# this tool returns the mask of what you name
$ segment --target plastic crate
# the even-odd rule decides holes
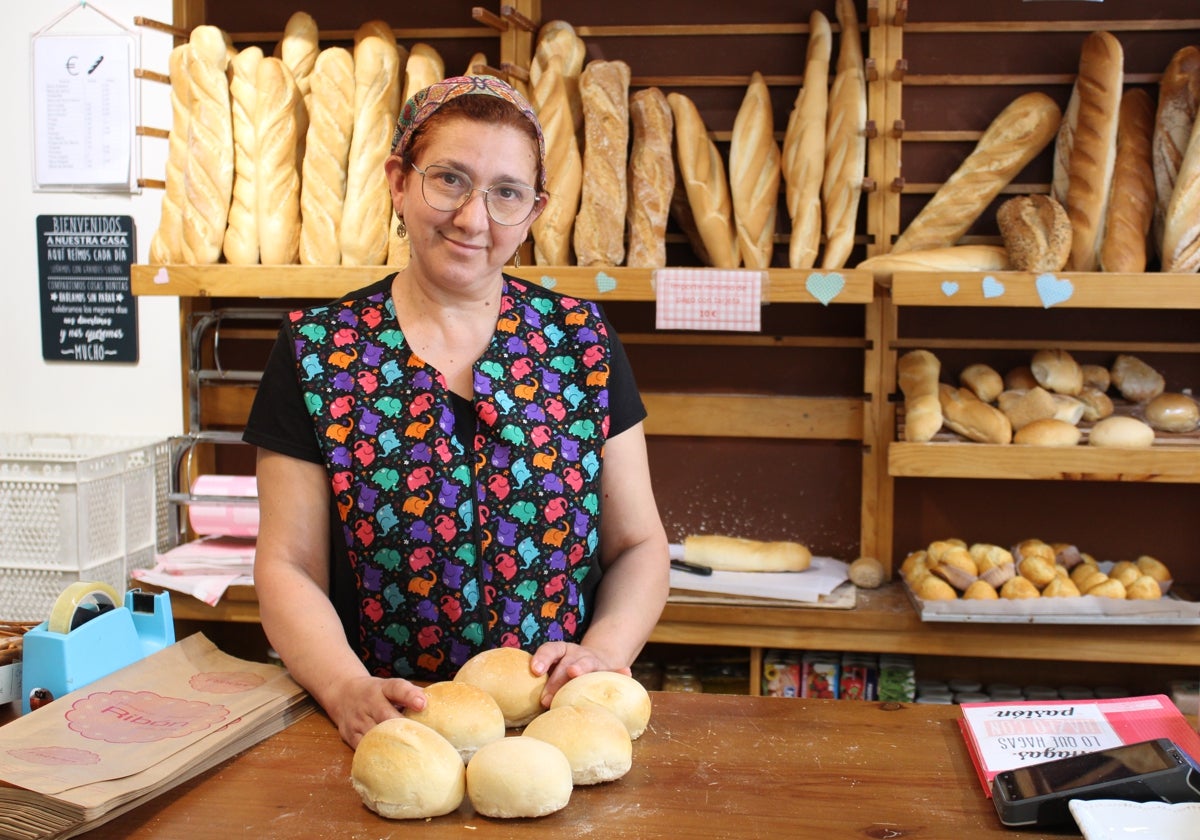
[[[61,590],[77,580],[99,580],[124,593],[132,570],[152,565],[166,516],[170,450],[168,441],[81,435],[15,434],[0,434],[0,618],[23,621],[44,620]]]

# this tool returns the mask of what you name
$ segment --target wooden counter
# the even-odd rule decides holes
[[[652,725],[635,744],[633,769],[619,782],[576,789],[566,809],[538,820],[498,820],[475,815],[468,802],[452,814],[425,821],[387,821],[366,809],[348,782],[352,755],[324,714],[316,713],[223,765],[92,831],[88,838],[116,840],[174,837],[202,840],[249,836],[261,840],[307,838],[387,838],[419,831],[422,838],[553,838],[559,840],[592,837],[637,840],[707,838],[859,837],[864,838],[1020,838],[1078,836],[1071,826],[1056,832],[1021,832],[1002,828],[976,776],[958,728],[958,707],[654,692]]]

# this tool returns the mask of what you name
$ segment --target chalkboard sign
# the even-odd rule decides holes
[[[48,361],[103,362],[138,362],[138,353],[136,300],[130,290],[131,267],[135,254],[133,218],[128,216],[38,215],[37,223],[42,329],[43,358]]]

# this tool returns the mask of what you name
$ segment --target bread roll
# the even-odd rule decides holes
[[[1082,364],[1081,369],[1083,376],[1084,388],[1091,387],[1105,393],[1109,388],[1111,384],[1111,376],[1107,367],[1095,364]]]
[[[835,76],[829,94],[822,199],[826,244],[821,259],[821,268],[834,269],[843,267],[851,254],[866,165],[866,137],[867,105],[865,69],[858,21],[853,0],[836,0],[835,11],[841,32]]]
[[[561,70],[562,57],[555,55],[548,59],[546,68],[541,72],[532,90],[533,104],[543,129],[546,148],[547,192],[549,197],[545,208],[532,224],[535,262],[539,265],[571,265],[572,233],[580,201],[582,170],[582,161],[577,140],[568,90],[568,80]]]
[[[1121,98],[1114,169],[1099,258],[1100,269],[1115,272],[1143,273],[1147,263],[1147,249],[1155,204],[1155,186],[1151,162],[1151,148],[1154,123],[1154,104],[1146,91],[1134,88],[1125,92]]]
[[[546,675],[535,675],[531,668],[532,654],[514,647],[501,647],[482,651],[469,658],[454,677],[454,681],[467,683],[479,687],[493,697],[501,709],[506,727],[519,727],[525,725],[542,711],[541,699],[547,680]]]
[[[1162,589],[1158,581],[1147,575],[1141,575],[1126,585],[1126,598],[1130,600],[1156,600],[1162,597]]]
[[[1082,590],[1084,595],[1112,598],[1120,600],[1126,598],[1126,589],[1120,581],[1110,577],[1100,580],[1097,575],[1088,580],[1088,586]]]
[[[301,190],[301,215],[302,219],[299,259],[303,265],[337,266],[341,259],[339,243],[354,118],[353,110],[355,79],[352,54],[342,47],[330,47],[320,52],[310,79],[311,88],[308,133],[302,167]]]
[[[626,266],[642,268],[660,268],[666,265],[666,230],[674,188],[675,170],[672,152],[673,122],[671,110],[662,91],[655,86],[639,90],[629,97],[629,107],[633,136],[629,160],[628,184],[629,188],[628,219],[629,233]]]
[[[735,118],[731,135],[729,171],[736,233],[738,238],[738,248],[745,266],[751,269],[769,269],[772,256],[780,179],[780,150],[774,139],[774,118],[768,90],[761,73],[755,71],[751,75],[743,100]]]
[[[495,741],[481,748],[466,768],[467,793],[475,811],[485,816],[499,818],[531,818],[544,816],[560,810],[568,804],[573,787],[571,765],[561,750],[545,741],[523,736],[516,736]]]
[[[1040,590],[1050,583],[1057,575],[1054,562],[1038,555],[1030,555],[1023,558],[1017,566],[1017,574],[1031,582]]]
[[[631,70],[626,62],[595,60],[586,65],[580,77],[580,92],[583,105],[585,135],[581,200],[574,231],[574,245],[577,264],[581,266],[620,266],[625,258],[625,229],[628,197],[627,164],[629,129],[628,95]]]
[[[160,223],[150,245],[149,256],[151,263],[160,264],[182,263],[184,259],[183,236],[183,217],[187,201],[184,182],[188,153],[188,129],[190,90],[187,65],[190,54],[189,46],[185,43],[175,47],[169,56],[170,96],[172,123],[168,138],[168,150],[165,168],[165,188],[162,201]]]
[[[351,768],[351,783],[367,808],[389,819],[423,819],[447,814],[457,809],[462,802],[466,788],[466,776],[462,759],[451,743],[431,728],[405,717],[397,717],[378,723],[364,735],[354,753]]]
[[[815,9],[809,17],[809,32],[803,81],[788,119],[782,150],[781,173],[785,183],[786,204],[791,222],[788,265],[794,269],[809,269],[815,264],[821,237],[821,189],[824,172],[825,137],[828,109],[828,79],[832,48],[832,29],[826,16]]]
[[[1038,350],[1032,358],[1030,369],[1039,385],[1051,392],[1069,395],[1076,395],[1083,389],[1082,369],[1069,352],[1059,349]]]
[[[432,728],[449,741],[459,753],[464,763],[468,762],[479,748],[488,743],[505,737],[506,729],[503,713],[494,698],[480,687],[466,682],[454,681],[441,681],[425,686],[426,705],[420,710],[406,708],[402,710],[404,716]]]
[[[401,103],[407,102],[415,93],[445,78],[445,66],[442,57],[434,47],[426,43],[414,43],[410,49],[404,65],[404,83],[400,99]]]
[[[1145,421],[1153,428],[1169,432],[1178,433],[1194,431],[1200,423],[1200,407],[1191,396],[1180,393],[1162,393],[1145,405]]]
[[[1127,587],[1142,576],[1142,572],[1133,561],[1123,560],[1114,564],[1109,571],[1109,576],[1118,580]]]
[[[999,373],[986,364],[978,363],[967,366],[960,374],[960,383],[971,390],[981,401],[990,403],[997,399],[1000,394],[1004,389],[1003,380]]]
[[[1138,419],[1131,417],[1114,415],[1097,422],[1093,427],[1089,436],[1088,444],[1098,447],[1147,448],[1152,447],[1155,437],[1154,431],[1150,426]]]
[[[300,235],[300,185],[297,150],[299,92],[288,70],[281,60],[273,57],[264,57],[258,64],[256,79],[260,95],[255,114],[255,124],[258,141],[258,159],[256,169],[256,206],[260,259],[264,265],[286,265],[298,262]]]
[[[593,705],[602,707],[616,716],[624,725],[631,739],[637,740],[648,726],[652,710],[651,698],[645,688],[631,676],[611,671],[592,671],[571,679],[555,694],[550,709],[571,705]]]
[[[893,245],[892,252],[899,253],[954,245],[1005,186],[1053,139],[1061,118],[1059,107],[1047,96],[1038,91],[1018,96],[992,122],[969,155],[913,220]]]
[[[1006,390],[1025,390],[1040,387],[1036,379],[1033,375],[1031,368],[1027,365],[1021,365],[1013,368],[1006,372],[1004,378]]]
[[[1167,272],[1194,273],[1200,270],[1200,118],[1194,122],[1186,151],[1181,163],[1164,221],[1162,251],[1162,269]]]
[[[847,572],[852,583],[858,588],[875,589],[882,585],[887,579],[882,563],[874,557],[859,557],[849,564]]]
[[[941,428],[944,420],[938,392],[938,382],[940,374],[940,362],[934,354],[925,350],[912,350],[900,357],[897,363],[898,385],[905,398],[905,440],[911,442],[928,442]]]
[[[1136,356],[1125,354],[1117,356],[1111,368],[1112,383],[1126,400],[1138,403],[1147,403],[1165,390],[1165,380],[1159,372]]]
[[[864,260],[855,267],[859,270],[871,271],[883,285],[890,285],[891,275],[898,271],[1001,271],[1013,268],[1006,247],[993,245],[962,245],[893,254],[882,254]]]
[[[186,262],[196,265],[214,264],[220,259],[231,199],[234,173],[232,118],[227,71],[229,56],[223,32],[214,26],[202,25],[193,28],[188,45],[190,52],[187,62],[189,86],[188,153],[184,170],[186,203],[183,216],[183,257]]]
[[[1052,580],[1041,590],[1041,597],[1079,597],[1081,593],[1075,583],[1068,577],[1063,577],[1059,576]]]
[[[1093,387],[1085,386],[1076,398],[1084,405],[1081,419],[1091,423],[1109,416],[1113,413],[1114,409],[1112,401],[1104,392]]]
[[[1005,582],[999,592],[1000,598],[1012,600],[1038,598],[1042,596],[1036,585],[1024,577],[1018,575]]]
[[[1053,272],[1061,270],[1069,257],[1072,239],[1070,219],[1062,205],[1050,196],[1042,195],[1017,196],[1004,202],[997,210],[997,221],[1008,255],[1015,269],[1032,272]]]
[[[252,45],[237,53],[230,61],[228,68],[232,114],[232,132],[234,147],[234,176],[231,201],[226,232],[222,248],[227,263],[237,265],[250,265],[259,263],[259,247],[257,227],[257,205],[255,175],[258,157],[258,147],[256,126],[257,70],[263,56],[261,48]]]
[[[924,600],[956,600],[958,596],[957,590],[944,580],[931,574],[927,574],[919,580],[914,590],[915,595]]]
[[[613,781],[625,775],[632,767],[632,740],[622,721],[605,707],[589,705],[564,705],[549,710],[533,720],[523,731],[522,736],[545,741],[561,750],[570,763],[573,785],[587,785]]]
[[[1076,425],[1083,419],[1083,415],[1086,408],[1085,404],[1075,396],[1069,396],[1055,393],[1051,395],[1056,407],[1054,418],[1072,425]]]
[[[1117,127],[1123,77],[1123,52],[1120,42],[1110,32],[1096,31],[1087,36],[1082,46],[1076,85],[1079,98],[1078,113],[1070,156],[1068,189],[1065,204],[1072,226],[1072,245],[1069,267],[1076,271],[1091,271],[1096,269],[1115,163]]]
[[[1007,416],[995,407],[981,401],[967,388],[957,388],[943,383],[938,386],[944,424],[953,431],[971,440],[985,443],[1002,444],[1010,443],[1012,438],[1012,426]]]
[[[1062,420],[1052,418],[1036,420],[1024,426],[1016,431],[1013,438],[1014,444],[1060,447],[1069,447],[1077,445],[1081,438],[1081,432],[1075,425]]]
[[[1010,389],[1003,392],[996,399],[997,406],[1008,418],[1015,432],[1036,421],[1054,418],[1057,408],[1052,395],[1041,386],[1025,389]]]
[[[1168,64],[1160,80],[1154,131],[1152,137],[1152,167],[1155,184],[1154,240],[1157,251],[1161,254],[1165,219],[1180,167],[1200,105],[1200,48],[1189,45],[1178,50]]]
[[[811,562],[811,552],[802,544],[789,541],[775,541],[769,542],[717,535],[691,535],[684,538],[684,555],[688,562],[700,564],[717,570],[751,572],[775,572],[802,571],[808,568]]]
[[[732,200],[724,162],[693,101],[681,93],[673,92],[667,95],[674,119],[676,160],[697,234],[703,242],[703,250],[710,266],[720,268],[736,268],[739,264],[736,235],[733,225]]]
[[[1143,573],[1152,577],[1161,584],[1171,581],[1172,577],[1170,570],[1163,562],[1152,556],[1148,555],[1140,555],[1134,562]]]
[[[995,600],[999,598],[998,592],[993,585],[982,579],[977,579],[969,585],[962,595],[962,599],[967,600]]]
[[[353,53],[355,74],[354,119],[348,163],[346,190],[339,240],[342,265],[381,265],[387,260],[392,206],[391,195],[383,165],[389,154],[394,126],[400,105],[400,55],[393,37],[386,38],[376,34],[367,34],[357,41]]]

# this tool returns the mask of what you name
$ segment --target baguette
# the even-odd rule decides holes
[[[352,54],[342,47],[331,47],[322,51],[316,61],[310,80],[311,89],[308,133],[302,167],[301,190],[301,215],[302,219],[299,259],[302,264],[330,266],[341,264],[339,241],[354,116],[353,104],[355,79]]]
[[[567,80],[560,70],[563,59],[552,55],[533,88],[534,104],[545,139],[548,201],[543,211],[531,224],[536,265],[571,265],[572,232],[580,201],[582,165],[569,97]]]
[[[278,45],[278,56],[289,70],[298,90],[299,98],[296,109],[297,115],[297,160],[302,161],[304,157],[310,106],[311,76],[320,51],[318,26],[312,16],[302,11],[297,11],[290,16],[285,26],[283,36]]]
[[[867,111],[865,70],[859,28],[853,0],[837,0],[835,10],[841,30],[841,35],[835,75],[828,99],[828,118],[825,149],[825,169],[822,185],[822,195],[826,240],[821,266],[828,269],[842,268],[846,263],[852,250],[866,161],[866,130]]]
[[[1200,48],[1190,45],[1177,50],[1161,77],[1152,143],[1152,165],[1156,189],[1153,234],[1156,250],[1161,255],[1166,214],[1178,173],[1200,105]]]
[[[1063,113],[1055,144],[1052,172],[1051,196],[1061,205],[1065,206],[1069,184],[1069,170],[1070,156],[1074,141],[1074,134],[1078,120],[1079,100],[1078,83],[1072,85],[1072,91],[1066,108]]]
[[[1131,89],[1123,94],[1120,106],[1115,163],[1099,259],[1101,270],[1113,272],[1140,273],[1146,271],[1148,242],[1155,206],[1155,184],[1151,160],[1151,148],[1155,117],[1154,103],[1143,89]]]
[[[628,197],[627,174],[629,127],[628,97],[630,78],[630,66],[622,61],[594,60],[585,67],[580,77],[580,91],[584,112],[584,127],[586,138],[583,151],[583,171],[580,206],[573,237],[577,263],[581,266],[620,266],[625,258],[624,235]]]
[[[256,173],[256,205],[260,258],[263,265],[287,265],[298,261],[300,233],[299,174],[296,157],[298,125],[296,113],[300,92],[281,58],[265,57],[257,64],[256,85],[260,94],[255,113],[255,130],[259,140]]]
[[[767,542],[719,535],[695,535],[685,537],[683,544],[683,554],[687,562],[699,564],[716,570],[744,572],[796,572],[805,570],[810,566],[812,557],[809,549],[800,543],[788,541]]]
[[[234,150],[234,177],[228,223],[222,249],[228,264],[252,265],[259,262],[259,251],[255,176],[258,154],[257,133],[255,127],[255,118],[257,95],[257,68],[263,57],[262,48],[251,46],[240,51],[230,61],[229,72]]]
[[[636,91],[630,98],[629,105],[633,134],[629,166],[629,229],[627,266],[643,268],[660,268],[666,266],[666,248],[665,233],[674,187],[675,172],[672,154],[673,122],[671,110],[662,91],[655,86]]]
[[[785,182],[786,203],[791,223],[788,263],[792,269],[809,269],[815,264],[821,237],[821,187],[824,173],[825,135],[828,107],[828,76],[832,47],[832,31],[827,18],[818,10],[810,15],[809,36],[803,82],[788,120],[782,151],[781,172]]]
[[[186,43],[173,48],[169,58],[170,96],[172,124],[168,137],[168,150],[165,168],[165,187],[162,201],[160,223],[149,248],[149,258],[152,263],[161,264],[181,263],[184,259],[183,238],[183,218],[186,201],[184,178],[188,152],[189,86],[188,62],[190,51]]]
[[[892,254],[953,246],[1003,188],[1053,139],[1060,123],[1061,114],[1056,102],[1040,92],[1030,92],[1017,97],[994,119],[971,153],[911,222],[892,247]]]
[[[687,204],[697,235],[703,246],[703,253],[697,248],[698,255],[710,266],[720,268],[736,268],[740,263],[732,214],[732,201],[724,164],[718,149],[709,135],[702,118],[693,101],[683,94],[672,92],[667,97],[674,119],[676,160],[680,173],[680,180],[686,192]]]
[[[858,263],[856,269],[873,272],[876,282],[886,287],[890,287],[892,275],[897,272],[918,271],[1000,271],[1012,269],[1012,265],[1006,247],[993,245],[961,245],[895,254],[890,253],[877,255]]]
[[[905,440],[911,442],[927,442],[941,429],[944,419],[938,393],[938,381],[940,374],[940,362],[934,354],[925,350],[912,350],[900,357],[897,364],[898,385],[905,399]]]
[[[559,57],[558,71],[563,78],[577,143],[583,143],[583,112],[579,89],[579,80],[587,55],[585,44],[570,24],[559,19],[544,24],[539,30],[537,43],[530,69],[531,84],[536,88],[542,74],[549,68],[551,60],[555,55]]]
[[[445,78],[445,68],[444,61],[436,49],[427,43],[414,43],[409,51],[404,67],[404,83],[400,103],[406,102],[417,92]]]
[[[1164,272],[1194,273],[1200,270],[1200,117],[1194,121],[1185,154],[1180,166],[1177,178],[1164,221],[1162,268]]]
[[[188,60],[189,76],[188,154],[184,172],[186,201],[183,220],[183,255],[186,262],[196,265],[213,264],[220,260],[232,194],[234,163],[233,157],[232,116],[227,73],[229,54],[224,33],[214,26],[202,25],[192,30],[188,45],[191,52]]]
[[[729,169],[735,226],[743,263],[749,269],[765,269],[771,265],[780,181],[780,151],[773,135],[774,118],[768,89],[761,73],[754,71],[751,77],[734,122],[731,136]]]
[[[955,388],[949,384],[941,383],[938,392],[945,425],[953,431],[971,440],[984,443],[1001,444],[1011,443],[1013,432],[1009,419],[1002,411],[982,401],[969,388]]]
[[[1097,268],[1099,248],[1104,228],[1116,154],[1116,139],[1123,79],[1123,51],[1120,43],[1110,32],[1098,31],[1090,34],[1083,43],[1076,83],[1079,95],[1079,108],[1069,163],[1067,200],[1064,204],[1072,224],[1072,247],[1068,267],[1076,271],[1091,271]]]
[[[339,238],[342,265],[382,265],[387,258],[392,206],[390,191],[383,165],[389,155],[393,131],[400,104],[400,53],[389,30],[389,38],[367,33],[357,42],[353,52],[355,75],[354,120],[348,166],[346,192]]]

